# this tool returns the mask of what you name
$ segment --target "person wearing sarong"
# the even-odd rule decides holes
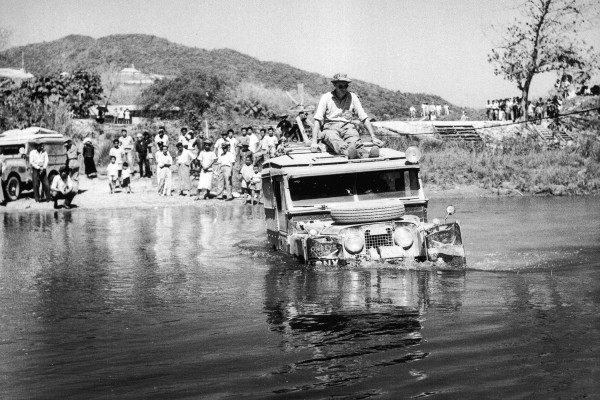
[[[178,185],[179,195],[182,196],[186,194],[189,196],[191,195],[191,189],[190,166],[193,156],[189,150],[185,149],[183,143],[179,142],[177,144],[177,149],[176,162],[178,170]]]
[[[198,187],[199,192],[196,200],[205,199],[209,197],[212,186],[213,171],[212,167],[217,159],[215,152],[211,150],[212,143],[207,140],[203,142],[203,148],[197,158],[201,165],[201,170]]]
[[[159,191],[159,195],[164,196],[171,196],[172,186],[172,174],[171,167],[174,161],[168,151],[168,146],[163,144],[161,153],[157,153],[156,158],[158,173]]]
[[[97,177],[97,171],[94,160],[95,150],[91,139],[87,138],[84,141],[83,152],[82,150],[83,155],[85,171],[86,176],[91,179]]]

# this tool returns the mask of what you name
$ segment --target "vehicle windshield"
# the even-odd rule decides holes
[[[329,202],[353,202],[355,194],[361,200],[366,200],[388,198],[396,198],[417,197],[420,188],[417,169],[410,170],[374,171],[331,175],[290,178],[289,183],[290,196],[295,206],[307,206]]]

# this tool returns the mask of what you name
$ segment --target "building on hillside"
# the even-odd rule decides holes
[[[12,82],[19,85],[25,80],[34,78],[34,74],[28,73],[23,69],[0,68],[0,86],[2,88],[11,86]]]
[[[126,68],[122,69],[119,73],[119,81],[124,84],[131,85],[146,85],[151,84],[158,80],[161,80],[165,78],[163,75],[154,74],[150,74],[144,73],[136,69],[132,63],[131,67]]]

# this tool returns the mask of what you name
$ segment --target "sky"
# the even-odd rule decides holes
[[[499,30],[492,25],[502,26],[515,19],[514,0],[367,0],[322,1],[244,0],[117,0],[0,0],[0,27],[12,30],[11,46],[55,40],[70,34],[80,34],[97,38],[113,34],[134,33],[152,34],[184,45],[208,49],[230,48],[265,61],[278,61],[305,70],[331,76],[337,72],[346,72],[352,78],[371,82],[392,90],[436,94],[459,106],[482,107],[487,99],[520,95],[514,85],[495,75],[487,57]],[[546,94],[553,84],[554,76],[534,78],[531,92],[534,96]],[[600,28],[596,27],[583,33],[589,41],[600,46]]]

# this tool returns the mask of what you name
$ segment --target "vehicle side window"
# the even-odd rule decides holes
[[[21,145],[12,145],[10,146],[3,146],[1,149],[2,154],[6,156],[19,155],[19,147],[20,149]]]

